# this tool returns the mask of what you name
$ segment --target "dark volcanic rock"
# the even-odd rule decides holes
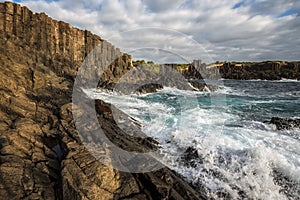
[[[283,173],[280,169],[274,168],[273,169],[272,174],[274,178],[274,182],[275,184],[281,186],[280,193],[284,193],[287,197],[289,199],[295,199],[299,198],[298,195],[299,194],[300,194],[299,182],[294,180],[284,172]]]
[[[99,89],[105,89],[117,92],[123,94],[140,94],[153,93],[158,91],[159,90],[163,89],[163,87],[161,84],[155,83],[146,83],[144,84],[143,82],[139,83],[138,81],[134,83],[124,83],[120,84],[112,83],[106,83],[99,85]]]
[[[146,93],[150,93],[157,92],[159,90],[163,89],[163,86],[159,84],[145,84],[147,85],[143,85],[137,89],[137,92],[142,94]]]
[[[270,122],[270,123],[275,124],[277,129],[279,130],[290,129],[296,128],[300,128],[300,119],[291,119],[283,118],[273,117]]]
[[[207,92],[211,91],[215,91],[221,88],[219,86],[211,85],[207,85],[206,83],[202,83],[194,81],[190,81],[189,83],[195,88],[200,91],[205,91]]]
[[[197,149],[196,149],[193,147],[188,147],[184,153],[181,159],[182,159],[182,160],[186,166],[195,168],[199,162],[200,163],[201,163],[201,159],[198,153]]]
[[[86,56],[98,45],[100,44],[101,56],[113,62],[99,64],[110,64],[101,74],[94,74],[87,71],[83,75],[82,81],[99,78],[102,82],[116,83],[118,79],[132,67],[130,56],[122,53],[107,42],[87,31],[83,31],[72,27],[68,24],[53,20],[45,14],[35,14],[26,8],[16,4],[6,2],[0,4],[0,110],[0,199],[129,199],[200,199],[200,195],[196,192],[175,173],[167,168],[153,172],[136,174],[122,172],[100,162],[84,147],[75,126],[72,111],[79,107],[72,100],[72,91],[76,74]],[[140,130],[139,124],[116,108],[97,100],[92,107],[76,110],[80,112],[86,112],[96,107],[98,121],[103,128],[103,132],[115,144],[129,151],[147,152],[157,148],[154,140],[145,136]],[[116,116],[121,119],[126,118],[128,123],[117,122]],[[104,147],[99,153],[110,155]]]

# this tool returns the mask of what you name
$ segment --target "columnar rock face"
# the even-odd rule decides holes
[[[86,78],[97,76],[101,81],[114,82],[131,68],[131,56],[122,53],[107,42],[87,31],[83,31],[73,27],[66,23],[53,20],[45,14],[35,14],[26,8],[15,3],[0,3],[0,145],[0,199],[144,199],[197,199],[201,197],[189,185],[181,180],[177,174],[166,168],[153,172],[141,174],[133,174],[118,171],[97,161],[86,149],[82,144],[75,127],[72,112],[72,106],[76,106],[71,103],[73,85],[76,74],[86,56],[98,45],[100,46],[97,51],[101,55],[98,61],[103,65],[109,64],[102,74],[91,74],[87,72],[82,75]],[[135,150],[152,150],[156,144],[152,139],[146,138],[142,140],[133,138],[122,131],[112,116],[111,106],[100,101],[96,101],[97,115],[99,122],[103,127],[104,132],[112,141],[120,146],[126,146]],[[137,124],[134,128],[128,127],[126,128],[142,134]],[[86,109],[95,109],[96,106]]]
[[[57,73],[62,76],[70,76],[75,77],[77,71],[85,58],[97,45],[101,50],[102,66],[107,67],[112,64],[120,66],[117,69],[111,70],[107,70],[105,75],[102,76],[113,81],[131,66],[131,56],[121,53],[119,49],[97,36],[86,30],[84,31],[73,27],[65,22],[53,20],[44,13],[38,14],[33,13],[27,8],[11,3],[0,4],[0,28],[2,39],[1,51],[5,55],[9,55],[11,59],[32,66],[37,64],[46,66]]]

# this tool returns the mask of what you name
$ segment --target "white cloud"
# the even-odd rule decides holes
[[[121,47],[125,50],[131,48],[151,47],[157,48],[162,48],[195,58],[203,58],[206,51],[215,60],[258,60],[299,60],[300,31],[300,0],[294,0],[200,0],[117,0],[93,0],[89,1],[75,0],[44,1],[39,0],[24,0],[20,2],[36,12],[44,12],[56,19],[65,21],[84,29],[88,29],[106,39]],[[148,51],[132,52],[134,58],[149,58]],[[199,42],[207,50],[201,52],[195,51],[195,44],[191,38]],[[139,28],[143,27],[156,27],[160,29],[146,29],[142,32]],[[138,31],[131,31],[131,35],[121,32],[138,28]],[[153,60],[159,60],[159,54],[153,54]],[[184,33],[184,35],[175,33],[176,31]],[[164,52],[163,60],[167,58]]]
[[[177,8],[185,1],[183,0],[163,0],[165,1],[159,0],[143,0],[142,3],[144,3],[148,9],[152,12],[163,12],[168,10],[172,10]]]

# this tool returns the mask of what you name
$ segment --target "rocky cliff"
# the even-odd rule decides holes
[[[300,62],[269,61],[259,62],[228,62],[218,63],[207,65],[199,60],[194,60],[194,63],[184,64],[173,63],[171,64],[164,64],[162,69],[158,70],[162,73],[164,73],[164,71],[172,69],[178,71],[185,79],[189,80],[196,79],[196,80],[203,79],[217,79],[222,78],[226,79],[247,80],[256,79],[269,80],[292,79],[296,79],[300,80]],[[133,62],[135,66],[146,61]],[[159,67],[159,65],[156,65],[158,69]]]
[[[0,28],[2,40],[1,51],[3,55],[7,55],[16,62],[23,63],[32,67],[38,65],[46,66],[51,70],[56,72],[61,76],[75,77],[77,71],[84,59],[96,46],[100,47],[102,62],[102,66],[111,65],[112,70],[107,70],[101,77],[102,79],[114,81],[127,70],[131,68],[131,56],[126,54],[121,53],[119,49],[106,41],[86,30],[83,31],[73,27],[65,22],[53,20],[43,13],[39,14],[34,14],[27,8],[16,4],[6,3],[0,5]],[[114,68],[115,65],[120,67]]]
[[[201,199],[200,195],[186,183],[174,172],[166,168],[154,172],[133,174],[119,171],[98,161],[82,144],[75,127],[72,112],[72,92],[75,76],[85,57],[98,45],[101,56],[100,63],[109,65],[102,75],[85,73],[85,78],[98,78],[103,82],[114,82],[131,68],[131,56],[122,53],[104,40],[88,31],[79,30],[66,23],[53,20],[45,14],[34,14],[28,9],[17,4],[7,2],[0,4],[0,134],[0,199],[135,199]],[[122,130],[111,115],[112,111],[112,106],[101,101],[95,101],[94,106],[85,108],[85,112],[96,108],[98,120],[104,126],[103,131],[116,145],[136,151],[151,150],[156,147],[156,142],[150,138],[141,139],[132,137]],[[132,127],[126,129],[142,134],[137,124]],[[122,116],[127,116],[120,111]]]
[[[230,62],[218,63],[209,65],[201,64],[195,65],[194,63],[190,64],[170,64],[173,68],[177,68],[179,72],[180,72],[188,79],[203,79],[201,78],[209,79],[222,78],[226,79],[247,80],[255,79],[268,80],[279,80],[283,78],[288,79],[296,79],[300,80],[300,62],[294,62],[272,61],[267,61],[263,62],[240,62],[242,63]]]
[[[220,66],[218,66],[219,71],[222,77],[228,79],[240,79],[244,80],[249,79],[276,80],[279,80],[283,78],[290,79],[300,79],[300,62],[294,62],[272,61],[267,61],[265,62],[243,63],[224,63]]]

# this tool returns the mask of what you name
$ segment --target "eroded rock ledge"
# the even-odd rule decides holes
[[[98,162],[82,144],[74,125],[71,98],[74,81],[77,71],[86,55],[96,46],[100,43],[103,61],[116,57],[101,77],[101,80],[116,80],[125,73],[132,68],[130,56],[122,53],[112,45],[88,31],[83,31],[73,27],[66,23],[53,20],[45,14],[35,14],[26,8],[15,3],[0,3],[0,117],[0,196],[4,199],[126,199],[201,199],[201,195],[194,190],[174,172],[167,168],[154,172],[135,174],[121,172]],[[103,125],[105,134],[117,144],[146,150],[150,150],[157,147],[155,141],[150,138],[134,138],[122,131],[110,114],[111,106],[97,100],[99,123]],[[140,131],[138,124],[134,127],[128,127],[136,132]],[[86,73],[86,78],[96,75]]]

